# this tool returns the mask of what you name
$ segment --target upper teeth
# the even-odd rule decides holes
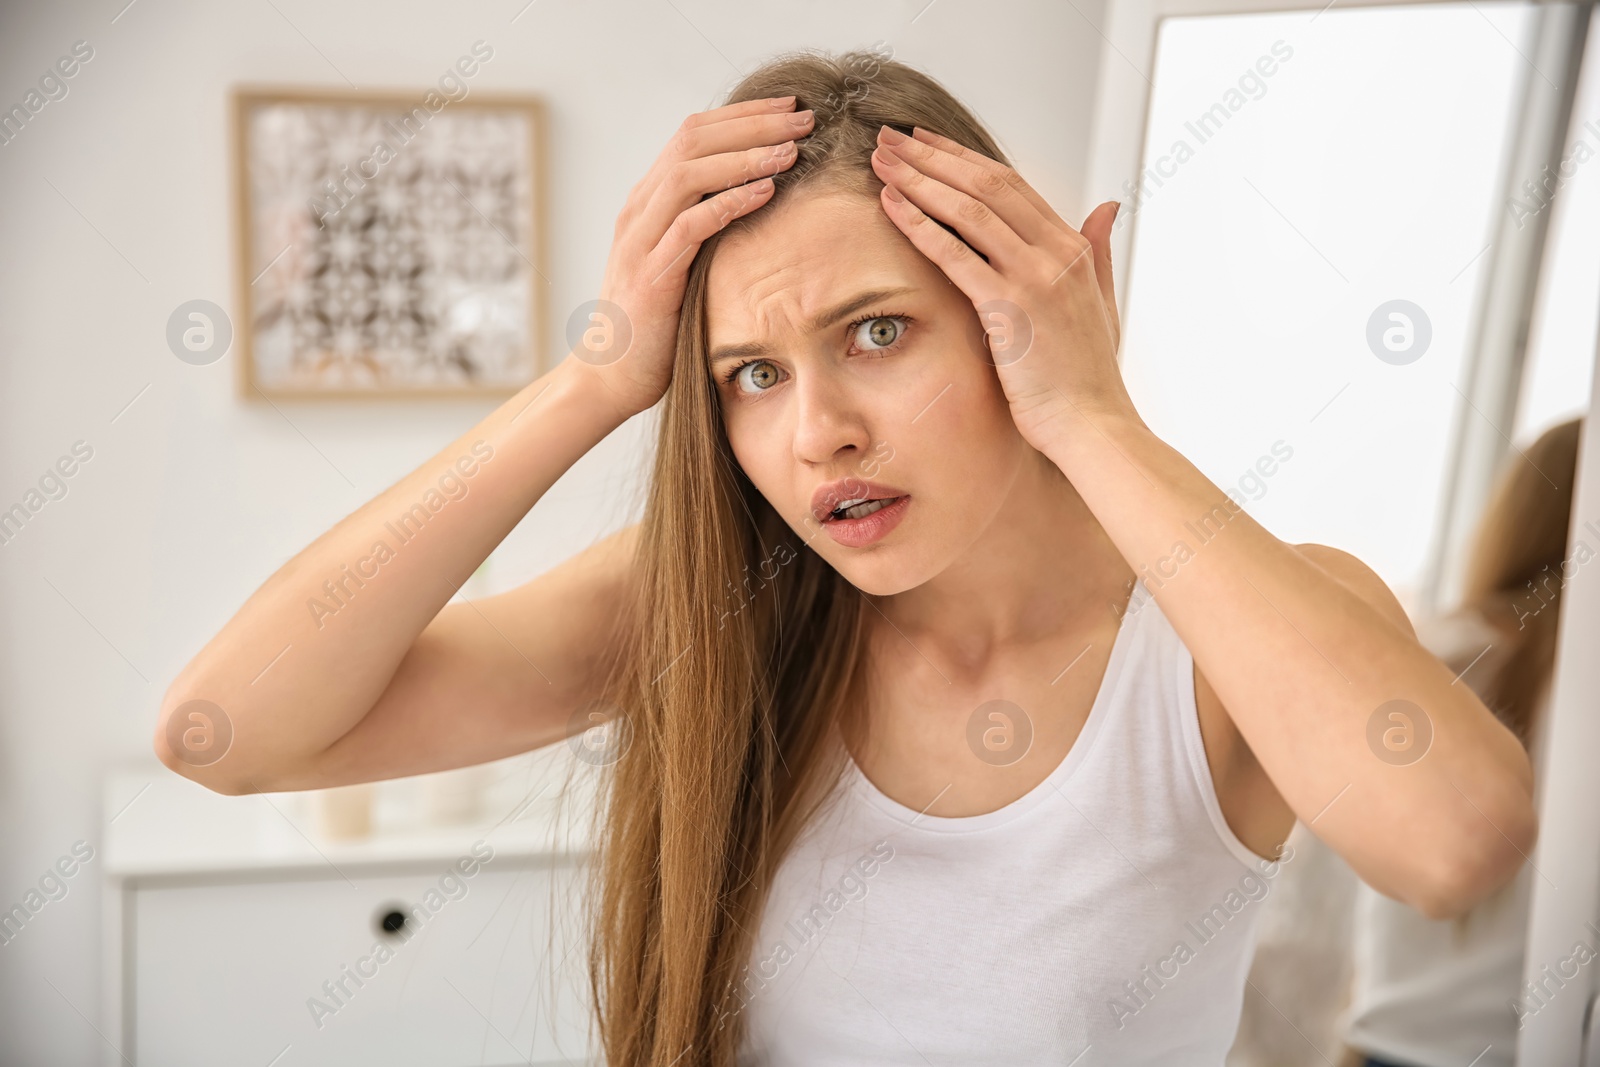
[[[859,498],[858,500],[841,505],[833,514],[840,519],[858,519],[874,513],[885,507],[898,498],[887,498],[877,499]]]

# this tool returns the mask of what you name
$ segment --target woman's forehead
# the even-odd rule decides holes
[[[751,340],[755,334],[799,329],[841,302],[866,291],[928,288],[931,264],[908,242],[876,203],[858,195],[834,194],[803,197],[777,205],[773,215],[721,240],[707,277],[707,320],[712,346]]]

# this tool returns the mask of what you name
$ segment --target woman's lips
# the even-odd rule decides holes
[[[852,500],[869,500],[890,499],[907,494],[900,488],[861,479],[855,476],[849,476],[816,487],[811,500],[811,516],[814,521],[821,523],[827,522],[840,503]]]
[[[830,518],[824,521],[823,527],[836,542],[847,547],[863,547],[882,539],[900,523],[909,508],[910,496],[904,495],[894,499],[894,501],[861,518]]]

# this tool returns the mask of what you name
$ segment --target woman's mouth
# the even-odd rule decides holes
[[[901,521],[909,507],[909,494],[896,497],[854,502],[847,501],[831,513],[822,525],[836,542],[847,547],[863,547],[884,537]]]

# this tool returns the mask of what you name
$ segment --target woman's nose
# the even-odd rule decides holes
[[[824,371],[813,371],[799,375],[795,383],[794,446],[796,457],[803,462],[818,465],[829,465],[843,452],[864,452],[870,442],[870,435],[860,401],[846,385]]]

